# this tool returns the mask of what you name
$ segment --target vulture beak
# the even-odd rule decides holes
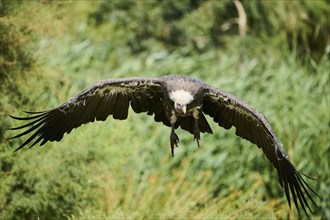
[[[182,107],[182,111],[185,115],[186,113],[186,105],[183,105]]]

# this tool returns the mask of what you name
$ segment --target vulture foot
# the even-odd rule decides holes
[[[196,118],[195,121],[193,128],[194,137],[194,141],[195,139],[199,148],[200,144],[199,146],[200,137],[200,130],[198,125],[198,121]]]
[[[171,132],[170,138],[171,150],[172,157],[174,157],[174,146],[178,147],[178,145],[177,145],[179,141],[179,137],[177,135],[174,131],[173,129]]]

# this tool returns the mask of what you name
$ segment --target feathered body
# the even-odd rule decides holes
[[[277,170],[280,183],[283,188],[288,201],[291,208],[290,193],[297,208],[302,207],[305,212],[307,208],[311,211],[308,200],[315,204],[309,192],[315,193],[304,180],[289,159],[282,145],[264,116],[251,107],[225,91],[209,86],[203,82],[188,76],[176,75],[170,75],[157,78],[142,77],[105,80],[99,82],[75,96],[56,108],[41,112],[26,112],[33,115],[28,117],[10,117],[29,122],[12,130],[27,128],[27,130],[13,137],[15,138],[30,134],[26,141],[21,144],[16,150],[20,149],[30,143],[30,147],[38,144],[43,145],[49,141],[60,141],[65,133],[69,133],[74,129],[84,124],[98,120],[105,121],[110,114],[115,119],[123,120],[127,118],[130,105],[135,113],[145,112],[149,115],[153,115],[156,122],[161,122],[165,125],[171,127],[170,142],[172,155],[174,155],[174,146],[178,145],[179,139],[174,130],[180,127],[193,135],[199,146],[200,132],[213,134],[205,115],[209,115],[215,123],[224,128],[229,130],[233,125],[236,129],[236,135],[250,141],[263,150],[269,160]]]

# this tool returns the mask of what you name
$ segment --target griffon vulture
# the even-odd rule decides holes
[[[110,114],[115,119],[123,120],[127,118],[130,105],[135,113],[145,112],[149,115],[154,115],[155,122],[161,122],[165,125],[171,127],[170,144],[172,156],[174,155],[174,148],[180,140],[174,130],[179,127],[191,133],[199,146],[200,133],[213,133],[204,115],[212,117],[214,122],[226,129],[230,129],[233,125],[236,129],[236,135],[249,141],[261,148],[269,160],[277,170],[280,184],[283,188],[290,207],[291,207],[290,196],[299,212],[300,205],[306,213],[307,207],[312,213],[308,200],[316,205],[311,196],[311,192],[316,194],[301,176],[289,159],[282,145],[264,116],[254,109],[227,92],[210,86],[201,81],[187,76],[177,75],[169,75],[156,78],[141,77],[106,80],[98,82],[84,90],[61,105],[51,110],[38,112],[25,112],[32,115],[28,117],[21,117],[9,116],[15,119],[27,122],[23,125],[10,130],[28,129],[9,139],[16,138],[26,135],[30,136],[16,150],[16,151],[31,143],[30,147],[39,143],[43,145],[49,141],[60,141],[65,133],[69,133],[74,129],[84,124],[98,120],[105,121]]]

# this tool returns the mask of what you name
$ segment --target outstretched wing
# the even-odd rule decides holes
[[[9,139],[20,137],[26,135],[30,135],[27,140],[20,145],[15,151],[20,149],[30,143],[30,148],[39,143],[42,145],[49,141],[60,141],[63,137],[64,133],[69,133],[74,129],[84,124],[98,120],[104,121],[110,114],[115,119],[123,120],[127,118],[128,114],[129,104],[136,113],[146,112],[150,115],[154,114],[155,120],[166,123],[166,119],[162,106],[163,91],[158,78],[127,78],[125,79],[107,80],[101,81],[86,89],[63,104],[51,110],[40,112],[25,112],[33,115],[28,117],[21,117],[9,116],[14,119],[28,121],[26,124],[9,130],[14,130],[28,128],[27,130]]]
[[[277,170],[279,177],[279,181],[285,192],[288,202],[291,208],[290,196],[290,192],[299,213],[298,200],[305,213],[306,211],[306,207],[312,212],[307,200],[308,198],[316,205],[311,196],[309,191],[310,191],[317,195],[310,187],[301,176],[299,172],[295,168],[289,159],[282,145],[272,130],[271,127],[264,116],[249,106],[230,94],[212,87],[208,87],[207,91],[205,92],[203,104],[203,112],[213,118],[214,122],[218,123],[218,125],[226,129],[230,129],[233,125],[236,129],[236,135],[248,140],[263,150],[269,160],[270,160]]]

